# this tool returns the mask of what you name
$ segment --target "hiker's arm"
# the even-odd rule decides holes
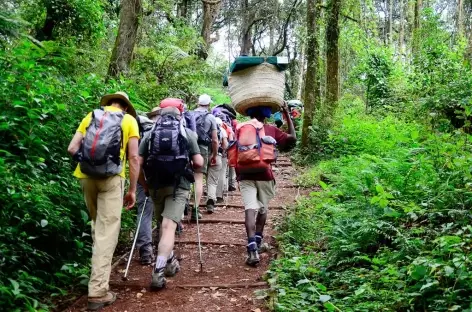
[[[212,153],[211,157],[216,159],[216,158],[218,151],[218,141],[217,130],[212,130]]]
[[[130,137],[128,143],[128,157],[129,163],[130,181],[130,185],[127,193],[124,198],[124,203],[127,209],[133,208],[136,202],[136,192],[137,182],[139,175],[140,169],[138,151],[138,137]]]
[[[202,167],[204,163],[203,156],[202,158],[201,154],[196,154],[192,156],[192,161],[193,167],[194,169],[198,169]]]
[[[138,182],[143,188],[146,194],[147,197],[148,195],[149,189],[146,181],[143,168],[144,164],[144,158],[141,156],[139,156],[139,173]]]
[[[69,145],[67,150],[70,155],[73,156],[79,151],[83,138],[83,134],[80,132],[76,132]]]
[[[228,147],[228,139],[225,137],[223,137],[222,140],[222,146],[223,150],[226,150]]]
[[[296,133],[294,125],[292,120],[290,117],[289,111],[287,106],[288,105],[284,104],[282,109],[287,121],[288,129],[288,134],[286,143],[288,144],[292,144],[296,142]]]

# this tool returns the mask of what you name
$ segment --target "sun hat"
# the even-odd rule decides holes
[[[146,114],[148,118],[152,118],[157,115],[159,115],[161,108],[159,107],[154,107],[151,111],[151,112],[146,113]]]
[[[198,104],[198,105],[205,106],[211,105],[209,104],[212,103],[211,97],[207,94],[203,94],[199,97]]]
[[[138,116],[134,107],[130,101],[128,96],[125,92],[119,91],[117,92],[112,94],[108,94],[102,97],[100,101],[100,105],[102,106],[106,106],[110,105],[110,101],[116,99],[118,99],[123,101],[127,104],[127,108],[128,107],[126,112],[135,118]]]

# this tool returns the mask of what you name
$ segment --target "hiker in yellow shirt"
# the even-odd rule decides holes
[[[123,204],[129,209],[135,205],[136,197],[136,185],[139,174],[138,148],[139,130],[136,119],[136,112],[126,93],[118,92],[114,94],[105,95],[101,100],[101,106],[105,106],[103,110],[97,109],[87,115],[80,124],[68,148],[68,152],[79,162],[74,174],[80,181],[86,205],[89,211],[92,222],[92,232],[93,246],[91,274],[88,287],[88,310],[97,310],[116,301],[116,294],[109,290],[109,281],[113,254],[118,241],[121,223],[121,215]],[[126,163],[127,158],[129,161],[130,185],[127,193],[123,198]]]

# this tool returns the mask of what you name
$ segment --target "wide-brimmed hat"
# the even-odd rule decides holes
[[[148,118],[152,118],[157,115],[159,115],[161,108],[159,107],[154,107],[151,111],[146,114]]]
[[[118,99],[123,101],[127,104],[127,108],[128,107],[126,112],[135,118],[137,117],[137,113],[129,99],[128,95],[124,92],[119,91],[117,92],[112,94],[108,94],[102,97],[100,103],[101,106],[108,106],[111,100]]]

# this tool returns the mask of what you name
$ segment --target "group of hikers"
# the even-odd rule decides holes
[[[109,283],[112,259],[120,232],[122,207],[132,209],[137,203],[138,216],[142,215],[137,241],[141,263],[148,266],[155,260],[151,281],[151,289],[157,290],[166,287],[166,277],[174,276],[180,269],[179,262],[174,253],[175,232],[182,231],[181,222],[188,207],[192,221],[203,217],[197,208],[204,194],[203,189],[204,177],[207,185],[206,213],[214,213],[216,204],[223,201],[225,191],[236,191],[239,187],[245,208],[245,224],[247,235],[247,266],[257,266],[259,262],[259,252],[263,251],[263,235],[270,201],[275,195],[275,180],[271,165],[277,157],[276,146],[280,148],[291,148],[296,143],[296,134],[288,106],[284,105],[281,110],[287,125],[287,133],[265,122],[273,112],[271,107],[259,106],[249,108],[246,112],[251,120],[239,124],[236,119],[236,113],[230,105],[224,104],[211,108],[212,98],[205,93],[199,97],[196,109],[190,112],[182,99],[166,98],[146,116],[139,116],[125,92],[118,92],[101,97],[101,108],[90,112],[81,122],[67,150],[78,163],[73,175],[79,179],[91,219],[93,244],[91,273],[88,288],[88,310],[97,310],[116,301],[116,294],[109,290]],[[159,225],[159,237],[157,257],[153,260],[152,229],[153,214]],[[192,182],[194,186],[195,203],[190,207],[189,200]],[[124,195],[127,161],[129,169],[129,186]]]

